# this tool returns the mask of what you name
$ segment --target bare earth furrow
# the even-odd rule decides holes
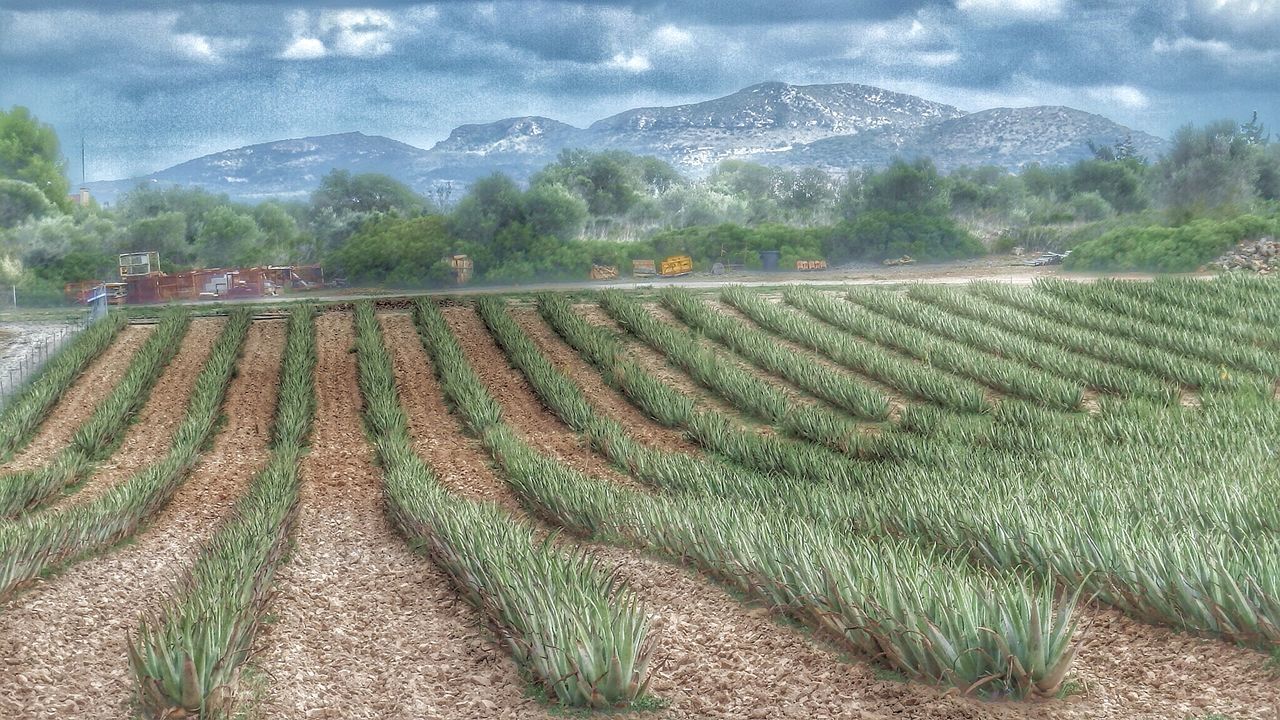
[[[661,425],[630,403],[625,396],[605,383],[601,375],[559,337],[536,310],[512,310],[511,315],[548,360],[574,381],[602,414],[623,425],[632,436],[649,444],[660,444],[667,449],[697,455],[702,450],[680,432]]]
[[[133,357],[152,332],[154,326],[125,326],[103,354],[91,362],[82,374],[75,379],[42,423],[30,443],[12,459],[0,468],[0,474],[37,468],[52,460],[55,454],[66,446],[79,428],[86,422],[100,403],[107,398],[124,375]]]
[[[509,659],[487,636],[476,615],[454,593],[447,578],[425,556],[414,554],[384,516],[380,474],[361,424],[361,397],[358,384],[352,315],[333,312],[317,318],[317,412],[311,450],[305,460],[296,547],[275,581],[278,595],[271,611],[278,619],[259,640],[255,660],[267,681],[254,713],[263,718],[378,718],[449,719],[538,717],[536,702],[523,694],[523,684]]]
[[[238,372],[228,392],[225,409],[228,420],[209,451],[158,517],[135,541],[109,554],[85,560],[10,600],[0,611],[0,718],[130,718],[133,689],[128,672],[125,640],[135,629],[140,615],[158,609],[173,581],[185,574],[193,556],[225,517],[267,459],[285,329],[282,321],[252,325]]]
[[[48,506],[43,512],[51,512],[72,503],[79,504],[90,502],[153,462],[159,460],[169,451],[173,433],[181,422],[199,374],[225,324],[223,319],[193,319],[178,352],[166,367],[136,420],[128,429],[120,446],[77,491]]]

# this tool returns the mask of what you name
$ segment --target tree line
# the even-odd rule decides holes
[[[449,255],[470,255],[478,281],[493,283],[585,278],[591,264],[629,266],[629,260],[689,253],[703,269],[714,262],[758,266],[760,250],[779,250],[784,268],[797,260],[878,262],[906,254],[923,261],[969,257],[1013,248],[1075,250],[1072,264],[1091,269],[1192,270],[1243,237],[1274,233],[1280,198],[1280,150],[1255,115],[1248,123],[1224,121],[1179,129],[1166,157],[1141,158],[1126,138],[1092,148],[1094,157],[1065,167],[1028,166],[1015,174],[996,167],[965,168],[943,175],[928,159],[898,160],[886,168],[833,172],[828,168],[782,169],[740,160],[724,160],[703,178],[690,179],[662,160],[616,151],[566,150],[523,185],[500,173],[476,181],[455,204],[444,208],[388,176],[331,171],[307,200],[242,203],[198,189],[139,186],[111,208],[71,204],[57,135],[22,107],[0,115],[0,283],[17,283],[31,296],[60,297],[63,283],[112,276],[118,252],[159,251],[165,269],[321,262],[330,276],[346,276],[350,282],[421,288],[450,282]]]

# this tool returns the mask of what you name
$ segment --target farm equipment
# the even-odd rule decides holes
[[[665,277],[674,277],[686,275],[692,272],[693,267],[692,258],[687,255],[670,256],[659,264],[658,274]]]
[[[904,255],[899,258],[891,258],[883,260],[883,265],[888,266],[900,266],[912,264],[916,263],[915,259],[908,255]]]
[[[1039,267],[1041,266],[1060,265],[1070,255],[1071,251],[1069,250],[1064,253],[1059,253],[1048,251],[1037,257],[1024,261],[1023,264],[1027,266]]]
[[[590,280],[616,280],[618,277],[618,270],[617,266],[606,266],[593,264],[590,273]]]

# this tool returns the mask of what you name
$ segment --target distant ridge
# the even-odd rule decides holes
[[[196,186],[247,201],[307,196],[330,169],[385,173],[423,192],[446,180],[461,187],[492,172],[504,172],[524,181],[565,148],[618,149],[663,158],[689,174],[703,175],[722,159],[739,158],[782,167],[817,166],[833,172],[885,165],[894,157],[931,157],[941,169],[988,164],[1015,170],[1030,163],[1060,166],[1091,156],[1087,143],[1110,144],[1129,137],[1139,152],[1155,158],[1167,149],[1167,140],[1125,127],[1105,117],[1065,107],[1000,108],[970,112],[915,96],[859,84],[794,85],[768,81],[713,100],[676,106],[631,109],[578,128],[548,117],[528,116],[460,126],[427,151],[389,138],[354,132],[262,143],[204,156],[140,178],[88,184],[98,199],[110,202],[139,184]]]

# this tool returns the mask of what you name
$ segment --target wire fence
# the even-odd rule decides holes
[[[87,327],[89,323],[70,326],[64,326],[46,333],[23,353],[15,357],[0,357],[0,368],[4,368],[0,373],[0,411],[6,406],[10,398],[20,392],[39,371],[49,359],[55,355],[63,346]]]

